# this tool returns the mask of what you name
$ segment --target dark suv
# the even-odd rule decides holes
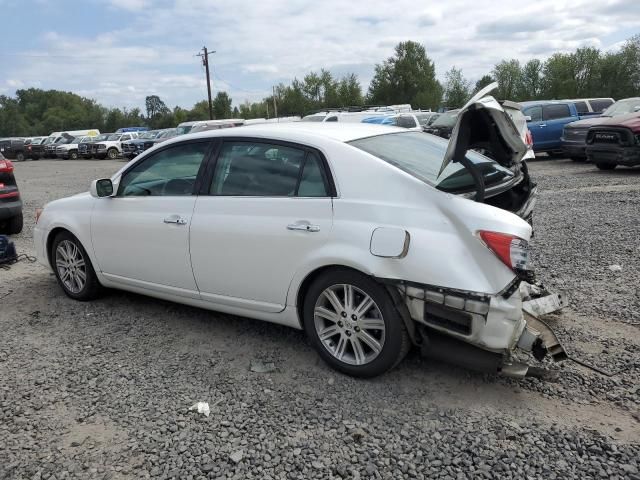
[[[20,195],[13,172],[14,170],[13,164],[0,153],[0,233],[7,234],[16,234],[21,232],[23,227],[22,201]]]
[[[0,140],[0,154],[4,156],[5,158],[18,161],[23,161],[25,157],[25,146],[23,138],[4,138]]]

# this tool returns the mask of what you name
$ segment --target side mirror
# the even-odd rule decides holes
[[[529,122],[533,119],[531,117],[530,115],[526,115],[525,118],[526,121]]]
[[[92,197],[97,198],[108,197],[112,196],[114,192],[112,180],[107,178],[108,179],[100,179],[92,181],[90,188],[90,193]]]

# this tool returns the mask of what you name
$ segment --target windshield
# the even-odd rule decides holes
[[[120,134],[111,134],[105,139],[108,141],[116,141],[120,139],[122,135]]]
[[[112,134],[101,134],[96,137],[94,137],[94,141],[104,141],[108,139],[108,137]]]
[[[156,131],[148,131],[139,136],[138,138],[143,139],[154,139],[160,133]]]
[[[451,162],[439,178],[438,173],[442,164],[448,144],[448,140],[418,132],[409,132],[380,135],[351,141],[349,144],[371,154],[404,171],[424,182],[441,190],[452,192],[463,192],[475,190],[475,182],[469,171],[460,164]],[[478,167],[482,174],[486,186],[494,185],[506,179],[514,176],[512,171],[499,165],[494,161],[474,151],[469,151],[466,157]]]
[[[324,120],[325,116],[326,115],[311,115],[302,118],[301,121],[306,122],[321,122]]]
[[[178,126],[176,130],[177,131],[177,135],[181,135],[189,133],[193,127],[194,126],[190,125],[188,126]]]
[[[62,137],[58,137],[54,142],[56,144],[63,144],[67,143],[67,139],[66,138],[61,136]]]
[[[454,126],[457,120],[458,111],[449,111],[439,116],[430,126],[437,127],[446,127],[450,128]]]
[[[54,143],[57,137],[47,137],[43,143],[43,145],[47,145],[53,143]]]
[[[640,111],[640,98],[635,98],[633,99],[621,100],[616,102],[605,110],[601,115],[611,117],[635,112]]]

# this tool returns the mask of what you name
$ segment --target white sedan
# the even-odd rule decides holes
[[[375,125],[293,123],[250,126],[179,136],[143,153],[110,178],[93,181],[90,192],[50,202],[39,215],[33,236],[40,261],[53,270],[65,294],[77,300],[93,300],[103,287],[116,288],[199,307],[269,321],[305,330],[316,350],[332,367],[355,376],[374,376],[394,367],[413,344],[434,345],[438,338],[453,339],[465,347],[466,360],[489,357],[498,371],[509,372],[512,349],[545,349],[538,332],[528,327],[523,315],[519,282],[530,277],[527,246],[532,228],[523,218],[529,218],[535,196],[521,159],[526,150],[518,132],[498,102],[480,94],[461,113],[451,143],[428,134]],[[471,142],[492,141],[497,162],[471,150]]]

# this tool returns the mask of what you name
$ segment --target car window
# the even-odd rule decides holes
[[[237,141],[224,142],[217,161],[212,184],[209,191],[210,195],[232,196],[327,196],[320,158],[314,154],[308,154],[305,149],[259,142]]]
[[[543,106],[543,120],[551,120],[565,118],[570,117],[571,115],[569,106],[566,104],[551,104]]]
[[[187,196],[193,193],[196,178],[201,164],[209,147],[209,142],[199,142],[173,145],[149,156],[129,170],[122,177],[118,190],[118,196]]]
[[[602,112],[606,109],[613,104],[613,101],[609,99],[597,99],[595,100],[589,100],[589,102],[592,108],[593,112],[601,113]]]
[[[583,101],[579,102],[574,102],[578,114],[582,114],[589,113],[589,109],[587,103]]]
[[[445,169],[442,175],[438,175],[447,149],[448,141],[438,137],[417,132],[400,133],[381,135],[359,139],[348,143],[392,165],[426,183],[444,191],[471,191],[475,189],[475,182],[469,171],[459,163],[451,162]],[[501,166],[496,162],[476,152],[469,150],[466,156],[483,175],[486,186],[494,185],[514,176],[512,171]]]
[[[415,120],[410,116],[406,115],[402,115],[398,117],[397,124],[398,127],[409,128],[413,128],[417,126]]]
[[[530,117],[530,121],[536,122],[542,120],[542,107],[540,106],[534,106],[528,108],[523,111],[525,115]]]
[[[324,121],[329,122],[337,122],[338,120],[337,116],[332,116],[328,118]]]

